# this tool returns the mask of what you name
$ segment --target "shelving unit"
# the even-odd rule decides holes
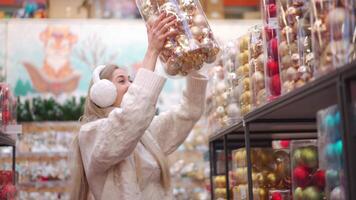
[[[12,156],[11,158],[12,164],[13,178],[13,183],[15,183],[16,179],[15,180],[16,174],[15,176],[16,168],[16,135],[22,133],[22,126],[20,125],[7,125],[9,126],[4,126],[0,127],[0,146],[5,147],[12,147]]]
[[[346,196],[349,200],[356,199],[356,171],[351,169],[356,169],[356,157],[351,154],[356,151],[356,116],[354,106],[356,99],[356,62],[353,62],[309,83],[302,87],[282,96],[276,100],[256,109],[243,117],[241,121],[211,137],[209,141],[211,168],[211,183],[213,186],[213,181],[212,177],[216,175],[216,150],[224,150],[226,158],[233,149],[246,147],[248,171],[249,199],[253,199],[252,184],[252,176],[250,155],[251,147],[266,147],[271,146],[272,140],[291,139],[317,139],[316,115],[319,110],[324,109],[330,106],[337,104],[341,110],[343,127],[342,139],[344,143],[343,150],[344,154],[346,179],[347,183]],[[229,160],[225,159],[225,173],[227,184],[226,188],[227,192],[227,198],[230,199],[229,188],[229,179],[228,172]],[[212,198],[214,198],[214,193],[212,189]]]

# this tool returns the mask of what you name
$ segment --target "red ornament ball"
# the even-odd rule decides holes
[[[280,143],[281,147],[284,148],[289,148],[290,142],[289,140],[282,140]]]
[[[273,76],[271,80],[270,89],[271,95],[275,96],[279,96],[281,93],[281,86],[279,74],[277,74]]]
[[[269,76],[271,77],[277,74],[279,74],[279,67],[278,62],[272,59],[269,59],[267,63],[268,71],[267,71]]]
[[[270,41],[271,39],[276,37],[277,35],[276,34],[276,30],[274,29],[270,29],[272,28],[265,27],[265,34],[267,41]]]
[[[275,4],[269,4],[267,10],[268,8],[268,12],[269,16],[268,15],[269,18],[276,17],[276,14],[277,8]]]
[[[323,190],[325,186],[326,179],[325,178],[325,171],[323,170],[319,170],[317,171],[313,174],[312,179],[313,184],[319,188],[319,189]]]
[[[282,196],[280,192],[273,192],[271,196],[271,200],[283,200]]]
[[[268,50],[269,56],[271,56],[276,60],[278,60],[278,40],[275,38],[274,38],[270,40],[269,43]]]
[[[14,185],[8,184],[4,186],[3,186],[0,192],[0,199],[15,200],[16,192],[16,187]]]
[[[307,186],[309,181],[309,177],[310,175],[306,167],[301,166],[297,166],[293,171],[293,178],[298,187],[302,187],[303,188]]]

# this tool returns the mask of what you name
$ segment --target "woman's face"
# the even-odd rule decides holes
[[[112,79],[111,81],[113,82],[117,89],[117,96],[116,100],[114,104],[115,107],[119,107],[121,105],[122,99],[124,95],[127,91],[132,82],[126,71],[122,69],[116,69],[113,74]]]

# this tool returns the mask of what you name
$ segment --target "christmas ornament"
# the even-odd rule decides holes
[[[309,177],[310,175],[307,169],[308,168],[306,168],[302,166],[297,166],[293,171],[293,179],[298,187],[302,187],[302,188],[306,187],[309,182]]]
[[[267,50],[271,52],[270,53],[269,55],[273,57],[273,59],[277,60],[278,58],[278,40],[276,38],[272,38],[269,42],[268,45],[269,49]]]
[[[303,197],[303,189],[300,187],[298,187],[294,190],[293,195],[293,200],[304,200]]]
[[[320,200],[322,199],[322,195],[316,187],[310,186],[312,187],[307,187],[303,192],[303,200]]]
[[[276,17],[276,13],[278,13],[276,11],[277,9],[275,4],[269,4],[268,7],[268,11],[269,17],[270,17],[273,18],[271,17]]]
[[[312,147],[306,147],[305,149],[304,147],[301,153],[301,156],[304,164],[310,168],[310,169],[314,169],[317,168],[318,164],[318,158],[316,148]]]
[[[271,80],[272,82],[270,86],[270,90],[272,95],[275,96],[279,96],[281,92],[281,87],[279,74],[277,74],[273,76]]]
[[[344,189],[340,186],[339,186],[337,187],[336,187],[331,191],[330,196],[330,200],[346,200],[345,193]]]
[[[338,171],[333,169],[328,169],[325,174],[327,183],[328,183],[329,187],[334,187],[338,185],[340,185],[340,180]]]
[[[278,61],[277,63],[275,60],[271,59],[269,59],[267,63],[268,71],[268,75],[272,77],[273,76],[279,73]]]
[[[323,190],[325,186],[325,171],[323,170],[319,170],[317,171],[313,174],[312,179],[313,185],[317,186],[320,190]]]

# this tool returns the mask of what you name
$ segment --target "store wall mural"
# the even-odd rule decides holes
[[[1,67],[6,68],[6,80],[11,86],[16,96],[30,98],[35,96],[52,97],[60,101],[64,101],[69,97],[74,96],[78,97],[86,95],[91,76],[92,69],[99,64],[114,64],[126,68],[132,76],[140,66],[147,46],[145,24],[140,20],[37,20],[10,20],[8,21],[0,21],[0,79],[1,77]],[[178,103],[181,95],[181,91],[184,86],[184,79],[168,80],[163,90],[159,104],[162,111],[174,104]],[[238,31],[249,26],[251,22],[237,26],[233,23],[212,23],[213,29],[217,36],[223,40],[233,39]],[[159,73],[163,73],[160,67],[158,68]],[[225,31],[234,29],[237,31]]]
[[[37,93],[57,96],[55,97],[70,95],[85,95],[90,81],[92,68],[100,64],[115,64],[127,68],[129,72],[133,72],[132,68],[137,65],[143,57],[146,47],[146,34],[144,25],[137,22],[135,26],[127,26],[123,23],[115,22],[107,22],[59,21],[40,21],[28,23],[21,21],[14,21],[7,24],[8,29],[7,32],[8,37],[6,65],[8,69],[7,80],[14,88],[15,96],[24,96],[33,95]]]

